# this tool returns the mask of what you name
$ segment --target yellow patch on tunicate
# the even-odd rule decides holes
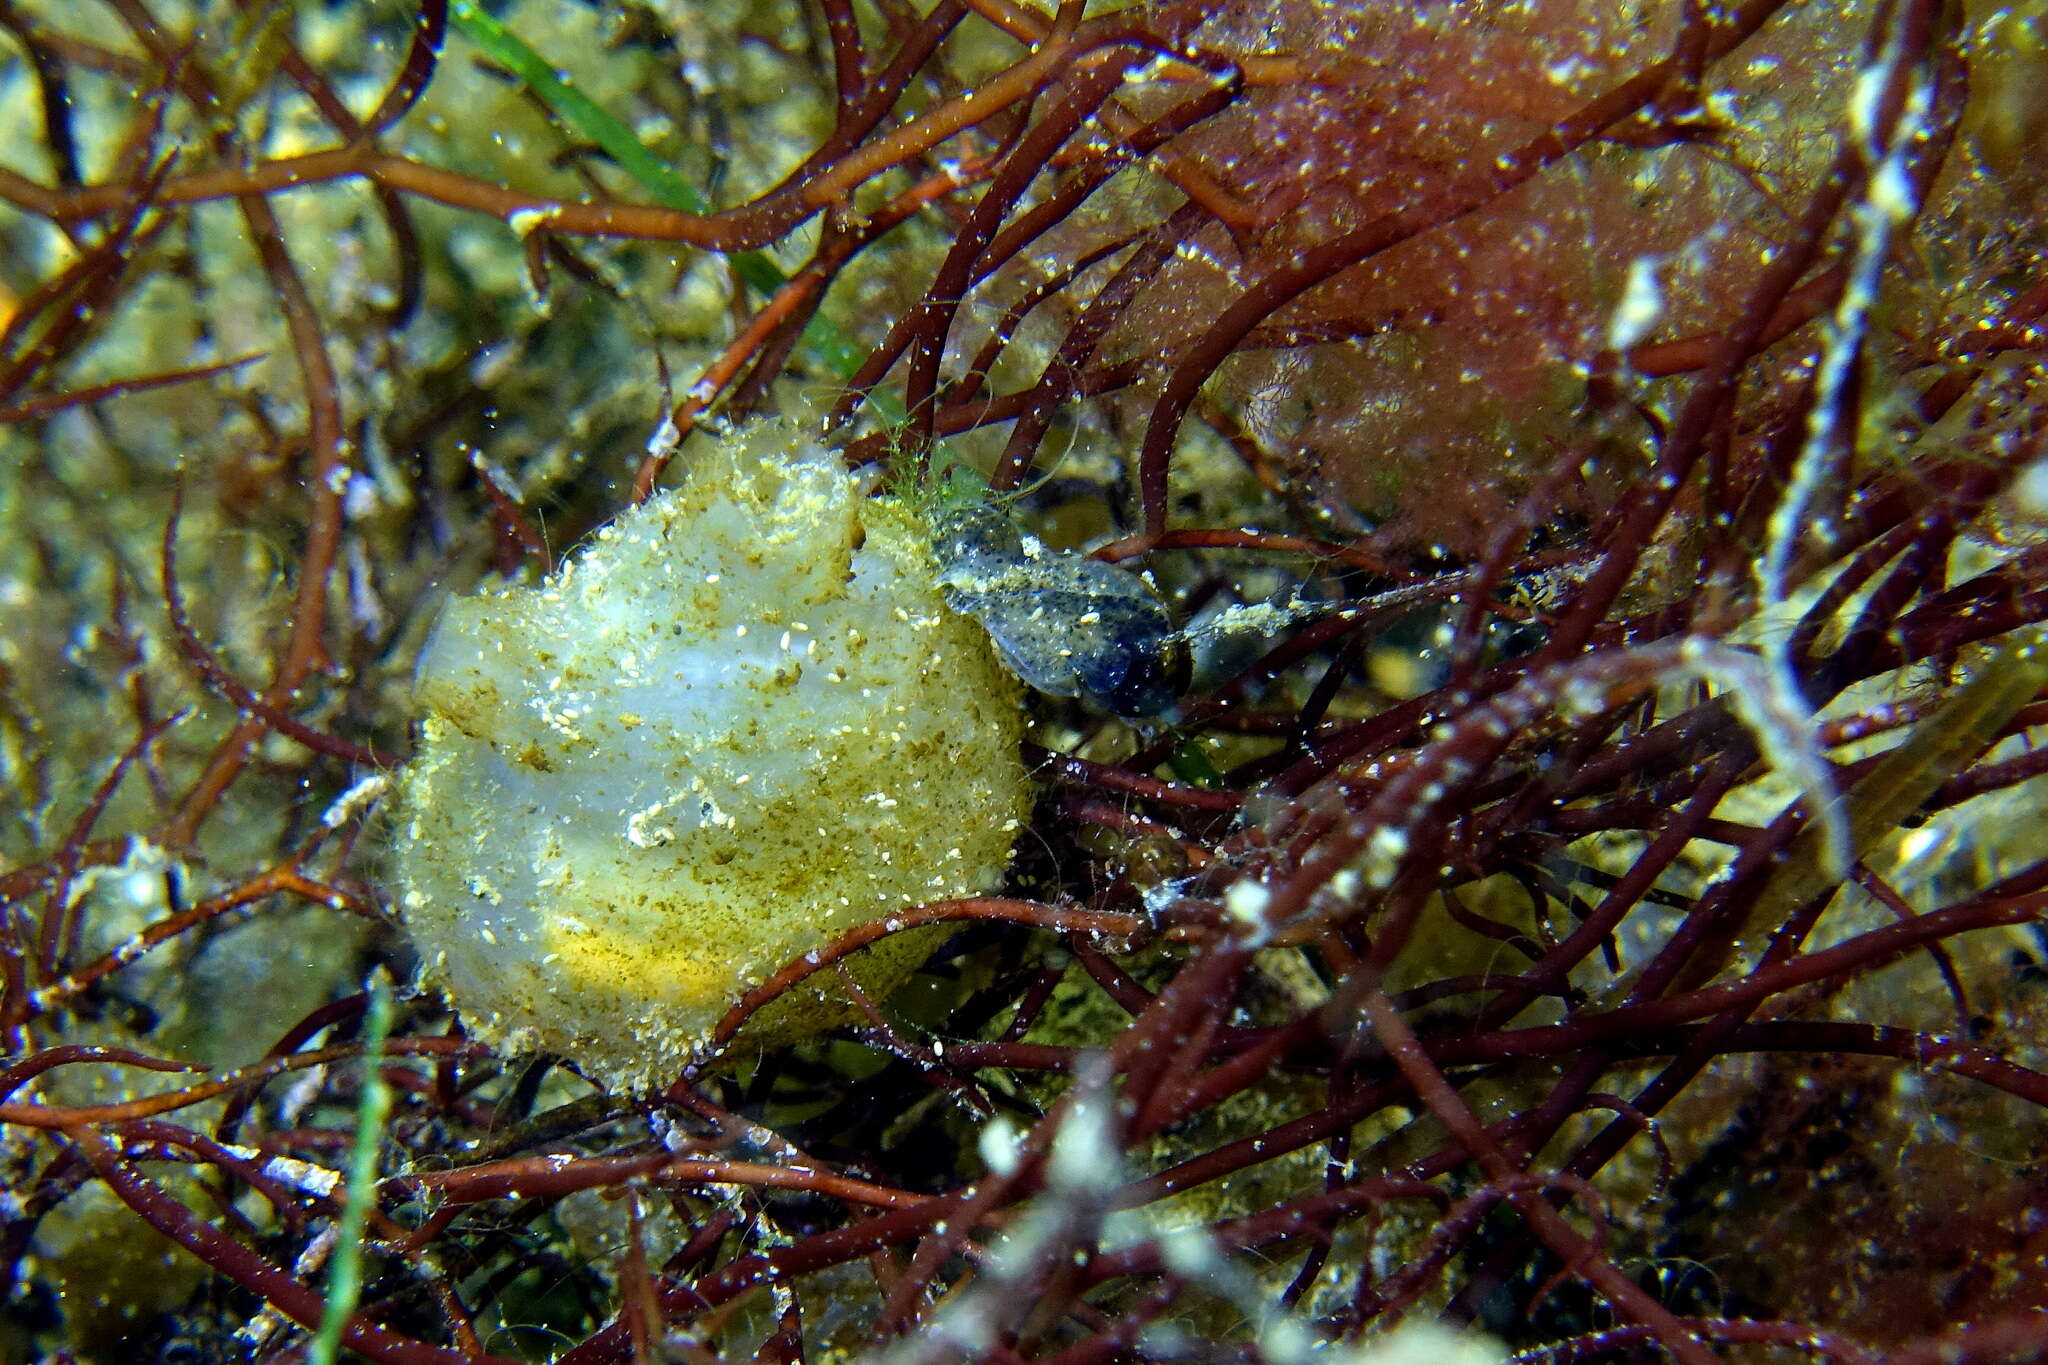
[[[836,457],[805,443],[794,423],[762,423],[705,455],[678,488],[620,516],[537,588],[503,588],[451,603],[419,667],[420,750],[402,777],[394,867],[427,979],[447,992],[476,1036],[514,1049],[560,1052],[603,1081],[632,1089],[661,1082],[702,1051],[719,1019],[747,989],[847,930],[922,902],[987,891],[999,881],[1031,796],[1020,761],[1021,691],[978,625],[949,611],[934,585],[929,526],[913,508],[863,496]],[[740,1037],[760,1045],[854,1017],[837,973],[829,969],[764,1010]],[[856,980],[873,997],[895,988],[939,939],[924,930],[888,937],[850,961]]]
[[[586,927],[551,924],[544,929],[542,962],[556,964],[564,978],[580,991],[624,991],[653,1003],[672,1006],[700,1006],[720,1000],[729,983],[721,979],[713,963],[656,956],[637,950],[637,945],[622,941],[617,933],[595,932]]]

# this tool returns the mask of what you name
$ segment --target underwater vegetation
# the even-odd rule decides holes
[[[2048,473],[2041,369],[2048,272],[2048,5],[1977,0],[1223,0],[1032,4],[1012,0],[0,1],[0,1361],[809,1362],[1822,1361],[1835,1365],[1990,1365],[2048,1354]]]

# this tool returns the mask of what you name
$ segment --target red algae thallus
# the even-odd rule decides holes
[[[394,862],[426,979],[444,990],[477,1036],[516,1049],[558,1052],[604,1083],[631,1089],[659,1083],[701,1053],[716,1022],[748,987],[856,925],[926,901],[986,891],[999,882],[1031,797],[1019,756],[1021,691],[976,623],[949,610],[934,583],[930,528],[918,511],[896,500],[864,497],[841,463],[786,420],[756,424],[704,454],[679,487],[621,515],[537,587],[504,587],[452,602],[419,666],[421,743],[401,782]],[[762,1042],[798,1035],[849,1016],[829,985],[776,1000],[740,1036]],[[877,995],[907,976],[933,939],[918,933],[888,938],[855,960],[856,976]]]

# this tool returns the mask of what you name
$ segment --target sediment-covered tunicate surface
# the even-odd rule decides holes
[[[429,981],[445,990],[474,1033],[492,1042],[568,1055],[596,1077],[627,1088],[655,1083],[700,1052],[716,1022],[747,987],[850,927],[921,902],[987,890],[1000,879],[1030,797],[1018,755],[1020,692],[978,624],[949,610],[934,584],[930,526],[900,501],[864,497],[837,457],[805,441],[794,423],[767,422],[702,454],[681,485],[620,516],[537,587],[506,587],[451,602],[422,658],[417,683],[421,744],[402,776],[393,853],[404,913]],[[826,986],[781,998],[748,1027],[755,1039],[789,1036],[845,1016]],[[855,960],[857,976],[876,994],[905,977],[931,940],[915,934],[888,939]]]

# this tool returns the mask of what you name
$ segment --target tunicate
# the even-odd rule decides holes
[[[978,625],[949,609],[936,585],[929,524],[905,502],[863,496],[841,463],[786,420],[760,423],[702,456],[679,487],[621,515],[536,587],[500,587],[451,602],[419,665],[419,753],[402,775],[393,863],[427,980],[445,989],[474,1035],[507,1047],[564,1053],[601,1080],[628,1087],[655,1084],[699,1054],[718,1019],[747,988],[849,928],[926,901],[986,891],[999,881],[1031,796],[1020,759],[1021,691]],[[830,969],[759,1015],[745,1037],[779,1039],[850,1016]],[[877,997],[910,972],[932,941],[916,930],[860,955],[855,976]]]

